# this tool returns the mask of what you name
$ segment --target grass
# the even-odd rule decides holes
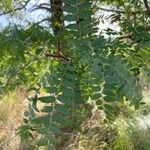
[[[117,131],[118,133],[114,142],[113,143],[113,149],[116,150],[149,150],[150,146],[150,132],[149,115],[145,116],[139,114],[131,118],[126,119],[122,118],[123,119],[119,118],[118,122],[118,126]]]
[[[22,121],[22,119],[23,111],[24,111],[26,107],[25,100],[26,95],[24,91],[24,90],[19,89],[21,90],[16,90],[15,92],[7,94],[7,95],[0,99],[0,149],[8,150],[16,150],[16,144],[20,145],[19,144],[19,140],[18,137],[15,137],[16,131],[17,129],[20,125]]]

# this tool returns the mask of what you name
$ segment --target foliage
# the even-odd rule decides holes
[[[143,11],[143,6],[141,2],[132,1],[130,6],[128,1],[102,1],[110,5],[115,5],[116,9],[121,5],[121,10],[104,10],[114,12],[109,17],[113,22],[117,22],[120,29],[119,33],[111,29],[107,29],[106,32],[110,37],[106,39],[103,35],[97,35],[99,20],[95,16],[95,11],[101,10],[98,5],[97,1],[83,0],[60,0],[58,1],[51,1],[51,9],[47,6],[39,5],[38,9],[43,9],[50,10],[51,14],[51,28],[53,32],[49,29],[33,24],[29,29],[19,29],[16,25],[13,29],[7,29],[2,32],[2,44],[1,61],[0,65],[2,69],[0,76],[2,86],[2,90],[12,88],[18,85],[26,83],[31,85],[31,88],[35,93],[33,97],[28,98],[29,104],[29,108],[25,113],[23,129],[27,131],[20,133],[28,133],[27,136],[35,140],[32,144],[37,148],[41,146],[45,146],[49,149],[55,149],[55,145],[59,144],[59,137],[63,136],[72,130],[80,130],[82,110],[85,110],[85,115],[90,109],[86,104],[91,103],[96,104],[97,109],[104,110],[107,119],[114,120],[118,113],[117,108],[118,103],[125,101],[129,101],[129,103],[137,109],[140,105],[142,97],[142,93],[139,81],[139,75],[142,67],[147,65],[148,55],[149,51],[150,37],[147,24],[149,23],[149,10]],[[12,80],[14,81],[11,87],[10,84]],[[34,82],[38,85],[33,86]],[[110,38],[114,35],[117,37]],[[41,93],[45,93],[43,97]]]
[[[36,26],[34,25],[29,28],[25,29],[25,30],[16,26],[7,28],[5,30],[1,31],[0,43],[1,47],[0,60],[1,58],[0,66],[1,70],[0,77],[0,84],[1,82],[0,90],[4,92],[8,90],[14,90],[15,87],[20,85],[24,85],[31,86],[37,82],[44,71],[43,70],[44,66],[48,60],[43,59],[44,57],[45,56],[39,54],[43,51],[52,40],[48,38],[51,37],[50,33],[47,31],[42,27]],[[39,35],[41,36],[36,36]]]
[[[130,119],[124,119],[120,117],[118,121],[118,127],[117,131],[118,131],[117,137],[114,142],[113,145],[113,149],[118,150],[126,150],[130,149],[132,150],[136,149],[143,150],[148,150],[149,148],[149,131],[150,133],[149,127],[148,116],[143,116],[141,115],[136,118],[135,116]]]

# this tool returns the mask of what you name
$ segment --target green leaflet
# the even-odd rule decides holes
[[[90,12],[91,4],[89,3],[81,3],[78,7],[78,11],[81,13],[86,12]]]
[[[51,106],[44,106],[41,110],[41,112],[48,113],[52,112],[53,111],[53,107]]]
[[[39,123],[39,125],[43,125],[48,126],[50,123],[50,116],[46,115],[38,117],[37,117],[32,120],[32,122],[38,125]]]
[[[69,98],[64,95],[60,95],[57,97],[58,101],[59,101],[65,104],[71,104],[72,103],[70,98]]]
[[[37,146],[40,146],[38,147],[43,146],[44,146],[48,144],[48,140],[45,136],[45,138],[41,138],[38,142],[37,140],[37,144],[36,142]]]
[[[107,102],[113,102],[117,101],[116,97],[113,97],[109,95],[105,97],[104,96],[104,100]]]
[[[42,96],[44,97],[39,97],[38,100],[44,103],[51,103],[55,102],[55,97],[53,96]]]
[[[49,87],[44,87],[44,91],[47,93],[57,93],[58,89],[57,87],[51,87],[53,86]]]
[[[48,132],[47,128],[41,127],[37,129],[37,132],[41,134],[46,135]]]
[[[65,21],[73,21],[77,20],[76,17],[77,19],[76,15],[68,15],[70,14],[64,16],[64,18]]]
[[[65,5],[63,8],[64,11],[71,14],[76,14],[77,10],[76,11],[76,7],[69,5]]]
[[[99,105],[97,106],[102,105],[102,100],[97,100],[96,103],[96,105]]]
[[[55,104],[55,108],[54,106],[55,110],[56,110],[66,115],[70,114],[69,113],[69,110],[63,105],[57,104],[56,106]]]
[[[70,24],[65,27],[65,28],[70,30],[77,31],[78,29],[78,25],[74,23],[75,24]]]
[[[64,0],[63,2],[66,4],[73,5],[77,4],[78,0]]]
[[[50,142],[51,143],[55,145],[57,145],[59,143],[57,139],[53,136],[49,136],[47,137]]]
[[[91,99],[96,100],[100,99],[101,97],[101,93],[94,93],[91,97]]]
[[[63,132],[58,128],[52,125],[51,124],[49,128],[51,132],[52,132],[57,136],[62,136],[63,134]]]
[[[92,13],[88,12],[84,12],[80,14],[80,18],[85,19],[87,19],[91,17]]]
[[[64,126],[64,127],[69,125],[71,123],[69,121],[65,119],[62,115],[60,115],[56,114],[52,116],[52,121],[59,123],[63,126]]]

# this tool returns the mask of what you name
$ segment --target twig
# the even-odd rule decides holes
[[[46,19],[42,19],[42,20],[35,23],[34,25],[37,25],[43,22],[48,21],[49,21],[49,18],[44,18]]]
[[[12,12],[13,12],[24,9],[30,1],[31,0],[27,0],[26,2],[25,0],[25,3],[22,7],[16,8],[12,10],[5,12],[1,13],[0,16],[8,14]]]
[[[150,8],[147,0],[143,0],[145,6],[149,15],[150,15]]]
[[[36,10],[40,10],[38,9],[42,10],[42,9],[47,11],[50,12],[51,10],[51,8],[44,6],[37,6],[37,7],[31,10],[31,12],[35,11]]]
[[[55,55],[47,53],[44,55],[47,57],[51,57],[59,59],[61,59],[69,61],[71,59],[62,55]]]

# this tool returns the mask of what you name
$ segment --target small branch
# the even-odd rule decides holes
[[[34,25],[37,25],[43,22],[48,21],[49,21],[49,18],[44,18],[46,19],[42,19],[42,20],[35,23]]]
[[[70,61],[70,58],[66,57],[62,55],[55,55],[47,53],[45,55],[46,57],[50,57],[54,58],[61,59],[68,61]]]
[[[146,31],[150,31],[150,26],[148,26],[143,29]]]
[[[5,12],[1,13],[0,16],[8,14],[16,11],[24,9],[30,1],[31,0],[27,0],[26,2],[25,0],[25,3],[22,7],[16,8],[12,10]]]
[[[50,6],[50,3],[41,3],[40,6]]]
[[[150,15],[150,8],[147,0],[143,0],[145,6],[149,15]]]
[[[51,11],[50,6],[50,4],[46,3],[42,3],[39,5],[35,5],[35,8],[32,10],[30,11],[32,12],[39,9],[43,9],[49,11]]]
[[[52,10],[48,7],[44,6],[38,6],[32,10],[30,11],[32,12],[36,10],[40,10],[38,9],[42,10],[45,10],[49,12]]]

